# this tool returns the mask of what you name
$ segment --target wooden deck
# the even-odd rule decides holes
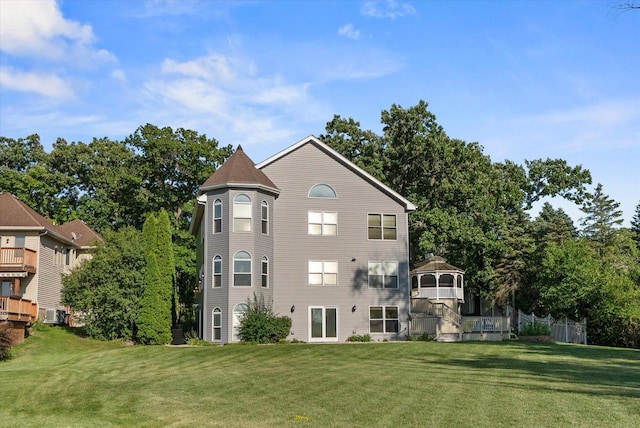
[[[0,296],[0,321],[13,321],[32,322],[36,320],[37,316],[37,305],[29,300],[14,297],[4,296]]]
[[[0,247],[0,272],[25,272],[34,274],[36,273],[37,259],[37,251],[22,247]]]

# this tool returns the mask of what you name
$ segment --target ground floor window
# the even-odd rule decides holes
[[[222,314],[220,308],[215,308],[212,313],[212,341],[221,341],[221,333],[222,327],[221,329]]]
[[[235,306],[233,310],[233,341],[240,341],[239,330],[240,332],[240,325],[244,316],[248,309],[248,305],[244,303],[240,303]]]
[[[370,333],[399,333],[399,311],[397,306],[370,306]]]
[[[309,341],[338,341],[338,315],[337,307],[309,307]]]

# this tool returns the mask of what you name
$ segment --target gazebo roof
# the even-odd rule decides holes
[[[465,273],[462,269],[447,263],[445,258],[439,256],[429,255],[426,259],[419,263],[415,268],[410,271],[410,274],[416,274],[438,272],[446,272]]]

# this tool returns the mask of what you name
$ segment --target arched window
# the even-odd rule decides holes
[[[262,201],[261,206],[261,230],[262,234],[268,235],[269,233],[269,207],[267,202],[266,201]]]
[[[426,274],[421,277],[420,284],[421,289],[422,288],[429,287],[435,287],[436,285],[436,279],[434,275],[430,274]]]
[[[222,314],[220,308],[215,308],[212,312],[212,341],[221,341],[221,336],[222,326],[221,328]]]
[[[235,306],[233,310],[233,322],[232,326],[233,330],[233,341],[239,341],[240,339],[239,332],[241,323],[245,313],[246,313],[249,308],[247,304],[241,303]]]
[[[234,197],[233,205],[234,232],[251,232],[252,209],[251,198],[245,194],[239,194]]]
[[[261,266],[261,285],[264,289],[269,287],[269,264],[268,259],[265,255],[262,259]]]
[[[234,286],[251,286],[251,255],[246,251],[238,251],[234,256]]]
[[[220,255],[216,255],[213,260],[213,278],[212,287],[215,288],[220,288],[222,285],[222,259]]]
[[[318,184],[309,189],[308,197],[313,198],[337,198],[335,190],[330,186],[326,184]]]
[[[219,198],[214,201],[213,220],[213,233],[222,233],[222,202]]]

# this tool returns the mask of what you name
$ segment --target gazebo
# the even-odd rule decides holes
[[[431,300],[454,299],[460,303],[464,302],[464,271],[457,267],[447,263],[445,258],[431,254],[428,254],[425,260],[416,267],[410,271],[411,281],[411,298],[426,298]]]

